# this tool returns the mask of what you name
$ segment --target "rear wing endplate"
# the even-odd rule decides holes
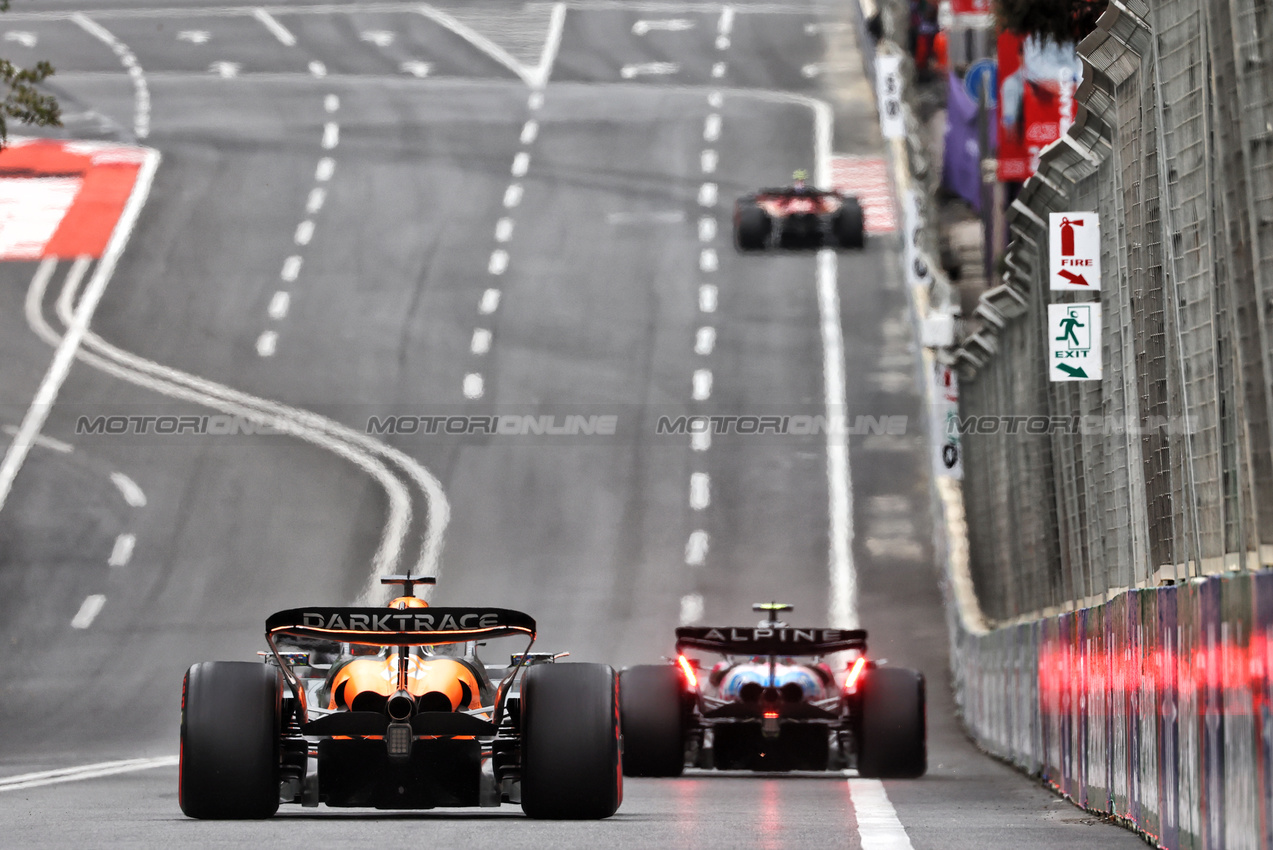
[[[536,621],[522,612],[496,608],[407,608],[403,609],[324,607],[290,609],[275,613],[266,620],[267,637],[286,635],[369,645],[434,645],[483,640],[518,635],[535,639]]]
[[[863,630],[775,627],[682,627],[676,629],[677,651],[688,648],[705,650],[727,655],[777,656],[805,656],[824,655],[847,650],[865,650],[867,633]]]

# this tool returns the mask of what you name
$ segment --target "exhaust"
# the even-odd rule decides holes
[[[415,702],[414,698],[407,690],[399,690],[387,699],[386,710],[391,720],[397,722],[406,722],[414,712]]]

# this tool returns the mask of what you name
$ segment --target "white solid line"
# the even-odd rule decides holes
[[[310,193],[307,199],[306,208],[307,213],[312,215],[318,213],[322,208],[325,202],[326,194],[326,190],[320,187],[315,187]]]
[[[714,313],[718,304],[718,291],[716,286],[712,284],[702,284],[699,290],[699,308],[701,312],[708,313]]]
[[[704,272],[712,272],[718,270],[718,259],[716,251],[711,248],[703,248],[700,254],[700,270]]]
[[[496,275],[500,275],[504,273],[508,266],[509,260],[509,254],[503,249],[497,249],[491,254],[488,266],[489,273]]]
[[[136,537],[130,533],[121,533],[117,537],[107,564],[112,567],[119,567],[126,566],[131,559],[135,547]]]
[[[142,488],[126,474],[117,471],[111,473],[110,478],[120,492],[125,501],[132,507],[137,508],[146,506],[148,501]]]
[[[500,302],[501,292],[497,289],[491,288],[484,291],[479,306],[479,312],[484,315],[489,315],[497,310]]]
[[[537,76],[538,72],[528,69],[492,40],[476,31],[444,11],[428,5],[421,5],[416,11],[468,42],[495,61],[512,71],[530,87],[542,87]],[[553,39],[550,28],[549,40]],[[556,8],[552,18],[556,18]],[[557,36],[559,42],[560,32]]]
[[[719,139],[721,131],[721,116],[717,113],[711,113],[706,118],[703,135],[705,141],[713,142]]]
[[[320,182],[326,182],[332,178],[335,168],[335,160],[330,157],[323,157],[319,162],[316,169],[315,179]]]
[[[339,125],[334,122],[328,122],[324,125],[324,129],[321,143],[323,148],[329,150],[335,148],[339,142]]]
[[[714,173],[718,163],[718,155],[715,150],[709,148],[702,151],[700,157],[700,165],[703,173]]]
[[[293,255],[286,258],[280,273],[281,278],[287,282],[293,282],[297,280],[302,266],[302,257],[298,255]]]
[[[263,8],[256,8],[252,15],[285,46],[295,46],[296,42],[295,36],[280,23],[267,11]]]
[[[308,245],[312,238],[314,231],[314,223],[310,220],[304,220],[298,226],[294,238],[295,243],[302,246]]]
[[[106,597],[101,594],[94,594],[86,597],[72,620],[70,624],[73,628],[83,630],[90,626],[102,609],[106,601]]]
[[[495,230],[495,238],[497,242],[504,243],[510,239],[514,228],[514,223],[512,219],[508,217],[503,217],[497,223]]]
[[[177,756],[163,756],[165,757],[129,759],[11,776],[0,780],[0,792],[20,790],[49,785],[90,779],[162,767],[176,766],[180,760]]]
[[[691,441],[691,446],[692,450],[701,452],[709,450],[711,446],[711,437],[709,432],[705,430],[703,431],[697,431],[692,434]]]
[[[480,328],[474,330],[471,343],[471,349],[472,353],[481,355],[489,352],[492,338],[491,330]]]
[[[519,140],[521,144],[531,144],[536,139],[539,128],[539,123],[532,119],[525,122],[520,135]]]
[[[713,379],[712,372],[707,369],[698,369],[693,373],[692,382],[692,393],[694,400],[701,401],[709,399],[711,395]]]
[[[730,6],[723,6],[718,25],[718,33],[724,36],[730,35],[735,17],[735,9]]]
[[[718,188],[716,183],[706,182],[701,185],[697,198],[699,205],[706,207],[714,206],[717,202],[718,196]]]
[[[714,327],[710,326],[705,326],[699,328],[696,334],[696,338],[694,350],[696,354],[704,356],[712,354],[716,340],[716,331]]]
[[[873,779],[849,778],[848,782],[850,791],[850,800],[854,807],[862,850],[913,850],[913,846],[888,797],[881,781]]]
[[[276,320],[280,320],[286,317],[288,313],[290,305],[290,294],[285,291],[277,291],[273,296],[268,307],[267,311],[270,318]]]
[[[4,507],[14,481],[48,416],[81,346],[94,313],[103,295],[135,224],[141,208],[150,190],[160,159],[158,151],[145,149],[145,159],[123,210],[91,279],[64,334],[56,347],[55,355],[19,428],[19,432],[0,461],[0,511]]]
[[[335,94],[329,94],[325,96],[324,103],[325,112],[334,113],[340,108],[340,98]]]
[[[533,91],[528,98],[528,109],[534,111],[539,109],[543,106],[544,100],[544,95],[542,91]]]
[[[682,597],[680,601],[680,625],[685,626],[691,625],[702,619],[704,608],[704,601],[702,595],[698,593],[691,593]]]
[[[856,628],[858,623],[857,598],[857,583],[851,548],[854,531],[849,448],[846,433],[845,358],[837,278],[837,263],[834,251],[825,248],[818,255],[818,299],[823,350],[824,394],[827,423],[827,462],[830,526],[829,532],[830,610],[833,628]]]
[[[90,257],[85,256],[75,259],[65,280],[57,301],[57,310],[61,313],[68,315],[72,314],[74,309],[74,300],[84,276],[92,262]]]
[[[463,380],[463,393],[467,399],[478,399],[482,397],[484,393],[484,382],[481,373],[470,373],[465,376]]]
[[[260,357],[269,357],[274,355],[276,351],[278,334],[273,330],[263,332],[256,343],[256,349]]]
[[[514,158],[511,170],[512,176],[520,177],[524,176],[528,170],[530,159],[529,153],[522,151],[517,153]]]
[[[709,549],[710,540],[706,531],[696,530],[690,534],[685,547],[685,562],[692,566],[698,566],[703,564]]]
[[[523,191],[521,184],[513,183],[507,187],[503,200],[503,205],[507,208],[511,208],[515,207],[521,202]]]
[[[313,77],[318,78],[324,78],[327,74],[327,70],[325,65],[322,61],[310,61],[308,65],[308,69]]]
[[[691,474],[689,503],[692,510],[702,510],[710,506],[710,479],[707,473],[697,472]]]
[[[74,449],[72,445],[56,439],[43,435],[37,435],[34,439],[35,445],[65,454],[73,453]],[[2,430],[6,435],[16,438],[19,432],[17,428],[7,424]]]
[[[551,74],[561,43],[567,11],[567,5],[563,2],[557,2],[552,8],[547,35],[539,63],[532,75],[534,87],[541,89],[546,86]]]
[[[698,234],[700,242],[709,242],[713,240],[717,233],[717,224],[715,219],[711,217],[705,216],[699,218],[698,227]]]

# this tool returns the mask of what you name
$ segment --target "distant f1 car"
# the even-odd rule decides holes
[[[809,249],[828,248],[861,249],[865,243],[864,212],[857,198],[832,191],[817,190],[806,186],[801,178],[793,186],[764,189],[738,199],[734,211],[734,240],[739,251],[759,251],[769,249]]]
[[[791,627],[775,618],[792,606],[771,602],[753,607],[768,613],[758,627],[678,627],[675,662],[629,667],[620,673],[621,724],[625,742],[624,769],[628,776],[677,776],[687,767],[768,771],[856,769],[862,777],[914,778],[927,772],[925,682],[919,671],[876,664],[866,657],[866,631]],[[725,657],[705,672],[698,660],[685,653],[702,650]],[[849,654],[848,666],[837,673],[822,658],[841,651]]]
[[[194,664],[185,675],[182,703],[179,801],[183,813],[194,818],[264,818],[275,814],[281,802],[315,806],[421,809],[518,803],[530,818],[597,819],[612,816],[623,798],[616,674],[605,664],[553,663],[558,656],[529,652],[537,627],[527,614],[499,608],[433,608],[413,594],[414,586],[435,579],[395,575],[381,581],[403,584],[403,593],[386,608],[307,607],[278,612],[267,619],[265,663],[216,661]],[[487,667],[476,657],[478,643],[505,637],[530,639],[507,667]]]

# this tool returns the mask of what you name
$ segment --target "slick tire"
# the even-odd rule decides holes
[[[522,730],[522,809],[530,817],[538,819],[603,819],[615,814],[622,799],[622,774],[617,677],[608,664],[554,663],[532,666],[526,673],[521,690]]]
[[[917,671],[904,668],[883,667],[869,670],[862,686],[862,713],[858,763],[859,776],[870,778],[916,778],[924,775],[927,766],[925,684],[923,676]]]
[[[179,805],[188,817],[203,819],[247,819],[271,817],[279,807],[279,755],[281,722],[282,682],[278,669],[270,665],[247,662],[205,662],[193,665],[186,673],[183,687],[179,781]]]
[[[862,249],[865,244],[864,214],[859,202],[855,199],[850,198],[845,200],[841,208],[834,213],[832,220],[832,233],[837,247],[845,249]]]
[[[682,676],[675,666],[665,664],[635,666],[622,671],[619,678],[620,712],[624,746],[623,765],[625,776],[670,777],[679,776],[683,772],[685,754]]]
[[[753,203],[741,203],[737,209],[735,224],[735,243],[738,251],[761,251],[768,245],[773,226],[773,222],[766,211]]]

